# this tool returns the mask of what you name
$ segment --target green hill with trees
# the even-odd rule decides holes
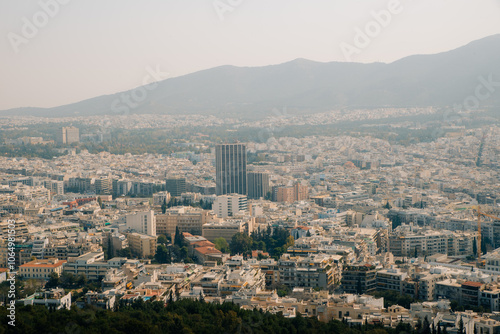
[[[51,311],[44,306],[24,306],[16,308],[16,327],[9,326],[6,321],[2,321],[0,328],[0,333],[38,334],[63,333],[73,334],[100,333],[114,334],[123,333],[137,334],[174,333],[205,333],[209,334],[222,333],[320,333],[369,334],[399,333],[405,331],[411,332],[411,329],[401,323],[396,329],[387,329],[380,326],[367,325],[351,327],[344,323],[336,320],[326,323],[321,322],[316,319],[304,317],[299,314],[293,319],[286,318],[280,314],[273,314],[259,310],[244,310],[231,303],[215,304],[202,301],[182,300],[170,303],[165,306],[163,302],[144,302],[140,300],[128,305],[122,303],[114,310],[105,310],[88,307],[81,309],[74,307],[70,310]],[[3,306],[0,310],[0,317],[7,320],[7,310]]]

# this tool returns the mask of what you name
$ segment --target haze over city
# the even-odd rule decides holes
[[[26,44],[20,44],[17,54],[8,38],[2,38],[0,49],[2,56],[2,75],[0,79],[0,110],[22,107],[54,107],[102,95],[131,89],[142,84],[146,66],[158,66],[174,77],[222,65],[259,66],[282,63],[300,58],[323,62],[347,61],[339,46],[342,42],[353,44],[356,28],[364,29],[365,25],[373,19],[371,12],[386,9],[390,1],[381,0],[360,2],[316,0],[313,5],[300,0],[256,1],[234,1],[235,6],[225,7],[216,1],[196,0],[187,2],[177,1],[90,1],[68,1]],[[376,62],[391,62],[413,54],[432,54],[451,50],[481,38],[500,33],[500,3],[495,0],[466,1],[462,0],[430,1],[400,0],[401,12],[392,16],[391,23],[360,53],[352,57],[351,61],[367,63]],[[5,1],[0,4],[0,35],[6,36],[11,32],[22,36],[23,18],[31,19],[42,9],[37,1]]]

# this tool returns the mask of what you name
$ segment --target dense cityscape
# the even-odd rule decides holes
[[[13,259],[20,281],[18,305],[41,305],[54,310],[91,306],[110,310],[139,301],[168,303],[188,299],[220,304],[230,302],[246,310],[258,309],[293,319],[298,314],[325,322],[339,320],[351,326],[380,325],[394,328],[400,325],[446,327],[449,333],[459,329],[459,325],[494,334],[500,324],[493,315],[500,311],[499,269],[500,210],[497,205],[500,129],[493,125],[474,129],[457,126],[433,141],[402,145],[370,136],[340,136],[271,137],[264,141],[216,144],[200,137],[198,142],[179,141],[179,150],[170,154],[147,153],[139,155],[90,152],[79,145],[88,140],[75,125],[58,128],[54,140],[38,137],[24,137],[8,140],[7,146],[53,146],[58,153],[53,159],[0,156],[1,267],[8,268]],[[8,233],[10,221],[15,221],[15,255],[10,254]],[[2,294],[6,300],[9,285],[5,268]],[[108,140],[101,136],[94,141],[104,143]],[[14,119],[9,127],[18,127]]]

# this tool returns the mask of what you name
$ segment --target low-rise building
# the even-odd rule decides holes
[[[27,305],[41,305],[45,306],[50,309],[56,310],[65,309],[70,310],[71,306],[71,292],[65,293],[64,289],[60,288],[53,289],[36,293],[26,298],[17,301],[18,304]]]
[[[59,277],[63,271],[63,267],[66,262],[55,258],[51,258],[49,259],[43,259],[31,261],[24,264],[19,267],[19,272],[21,276],[25,279],[37,279],[48,280],[51,274],[56,273]]]

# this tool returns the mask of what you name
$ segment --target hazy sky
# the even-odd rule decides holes
[[[257,66],[280,63],[299,58],[305,58],[322,62],[347,60],[340,46],[353,45],[357,29],[364,30],[367,25],[372,28],[369,45],[352,54],[350,60],[358,62],[391,62],[408,55],[436,53],[449,50],[490,35],[500,33],[500,0],[401,0],[398,8],[396,0],[308,0],[43,0],[0,0],[0,109],[29,106],[50,107],[129,89],[141,85],[148,75],[148,69],[157,68],[173,77],[220,65]],[[384,10],[392,5],[397,9],[378,32],[371,12]],[[44,13],[40,3],[60,2],[59,8],[49,7],[50,15]],[[28,28],[33,23],[41,27],[34,32]]]

